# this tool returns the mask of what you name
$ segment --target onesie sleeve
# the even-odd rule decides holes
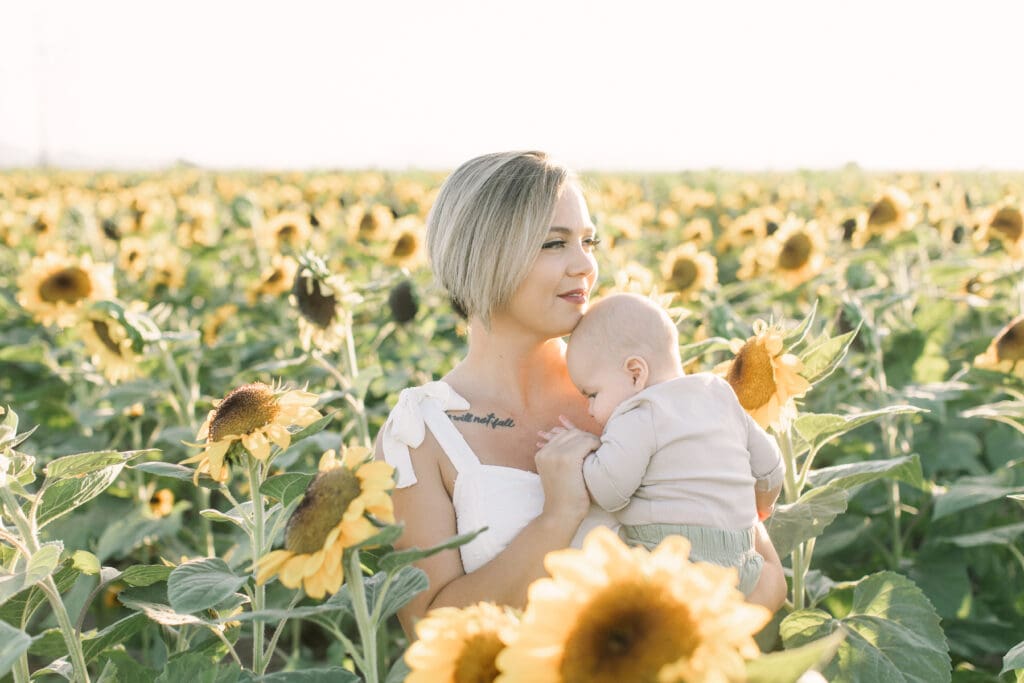
[[[385,461],[395,468],[397,475],[396,488],[403,488],[417,483],[410,457],[410,448],[415,448],[421,445],[425,437],[426,421],[425,415],[427,411],[467,410],[470,404],[455,392],[445,382],[436,381],[417,387],[407,388],[400,393],[398,402],[392,410],[383,428],[382,447]]]
[[[619,510],[627,505],[631,497],[639,487],[651,458],[656,449],[656,437],[650,403],[644,402],[620,414],[615,414],[609,421],[601,438],[602,445],[584,460],[583,471],[586,485],[594,501],[605,510],[612,512]]]
[[[755,489],[761,491],[766,491],[774,489],[782,485],[786,469],[778,444],[759,424],[744,411],[744,415],[747,432],[747,447],[750,454],[751,472],[756,480]]]

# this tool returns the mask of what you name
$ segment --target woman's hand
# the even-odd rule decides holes
[[[541,478],[545,500],[543,514],[582,521],[589,509],[590,499],[584,483],[582,469],[583,461],[591,451],[600,446],[600,439],[591,433],[576,429],[566,418],[561,418],[564,427],[557,427],[550,431],[538,433],[543,441],[538,443],[539,449],[535,457],[537,471]]]

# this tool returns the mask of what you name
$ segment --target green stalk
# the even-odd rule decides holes
[[[81,644],[52,576],[48,576],[36,584],[44,594],[50,603],[68,650],[76,680],[82,683],[89,683],[90,680]],[[21,535],[21,541],[28,553],[25,557],[26,563],[31,562],[31,556],[38,552],[40,547],[34,531],[34,526],[21,510],[9,488],[3,487],[0,491],[5,506],[11,519]]]
[[[362,397],[354,397],[353,406],[355,411],[361,439],[363,447],[372,448],[373,443],[370,437],[365,408]],[[352,329],[351,319],[346,326],[346,343],[349,373],[353,381],[359,376],[358,363]]]
[[[349,565],[346,577],[352,601],[363,652],[362,656],[364,664],[363,671],[366,683],[379,683],[379,677],[377,655],[377,637],[375,625],[368,610],[362,571],[358,549],[351,549],[349,553]]]
[[[263,497],[259,492],[261,483],[259,461],[251,456],[247,456],[249,464],[248,473],[251,497],[253,504],[253,524],[250,538],[253,564],[255,566],[263,552],[264,546],[264,520]],[[257,618],[253,620],[253,668],[256,673],[262,674],[267,663],[263,662],[264,640],[263,620]],[[255,585],[252,599],[253,611],[257,612],[263,610],[265,603],[265,585]]]
[[[27,652],[19,656],[12,668],[13,679],[15,683],[29,683],[30,679],[30,674],[28,666]]]
[[[786,469],[784,480],[784,490],[786,502],[792,504],[799,498],[801,485],[797,479],[797,470],[794,453],[791,431],[791,425],[786,425],[786,428],[777,434],[777,439]],[[805,557],[804,543],[796,545],[791,555],[793,604],[795,610],[803,609],[805,605],[804,586],[804,576],[810,563],[810,556]]]

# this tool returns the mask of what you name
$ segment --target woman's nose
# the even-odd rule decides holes
[[[581,244],[578,248],[574,249],[572,257],[567,267],[568,274],[575,276],[584,276],[589,275],[596,270],[596,262],[592,254],[584,247]]]

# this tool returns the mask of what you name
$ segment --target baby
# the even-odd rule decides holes
[[[749,596],[756,586],[764,560],[754,549],[755,525],[770,515],[781,488],[785,468],[776,442],[744,411],[728,382],[707,372],[687,376],[681,366],[677,329],[665,311],[651,299],[629,293],[609,296],[590,308],[569,338],[567,362],[572,382],[588,397],[591,415],[605,428],[600,438],[568,425],[541,433],[541,447],[592,453],[584,461],[584,478],[591,497],[601,507],[617,515],[625,541],[652,548],[669,534],[686,536],[692,544],[691,559],[738,568],[740,590]]]

